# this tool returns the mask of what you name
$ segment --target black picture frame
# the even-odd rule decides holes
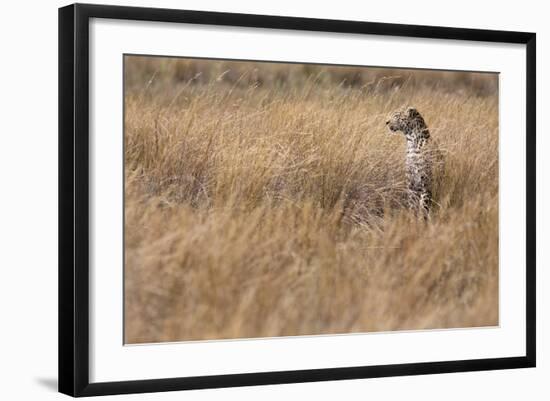
[[[59,391],[72,396],[83,396],[180,390],[353,379],[395,376],[535,367],[536,361],[536,335],[535,294],[536,266],[535,254],[536,232],[535,167],[536,125],[536,34],[532,33],[333,20],[164,9],[76,4],[59,8],[59,343]],[[89,191],[89,118],[88,114],[89,78],[89,22],[91,18],[169,22],[211,25],[395,36],[525,44],[526,48],[526,132],[527,170],[526,185],[526,319],[526,352],[524,356],[489,359],[442,361],[388,365],[254,373],[113,382],[89,383]]]

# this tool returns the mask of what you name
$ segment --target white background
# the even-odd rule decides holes
[[[2,188],[0,203],[1,266],[0,291],[1,318],[0,395],[5,399],[53,399],[65,397],[55,393],[56,380],[57,268],[57,7],[66,4],[58,1],[27,1],[3,6],[1,29],[2,59],[0,63],[1,124],[0,169]],[[327,3],[285,0],[263,4],[259,2],[233,0],[229,3],[220,0],[184,1],[141,1],[125,2],[111,0],[112,4],[121,4],[346,19],[497,29],[537,31],[538,48],[538,192],[538,368],[533,369],[377,379],[232,389],[206,390],[183,393],[124,396],[128,399],[174,399],[211,400],[220,398],[246,400],[269,399],[366,399],[396,399],[405,397],[412,400],[514,399],[547,400],[550,396],[550,356],[547,345],[549,335],[543,313],[550,305],[550,299],[542,290],[550,285],[550,275],[544,271],[550,257],[550,249],[543,246],[550,227],[550,214],[543,212],[541,205],[550,203],[550,182],[543,186],[543,177],[550,173],[550,159],[542,157],[550,150],[550,141],[542,135],[550,128],[542,113],[549,107],[550,80],[542,73],[547,67],[550,41],[550,27],[547,22],[548,14],[542,1],[525,1],[508,4],[464,0],[447,4],[416,0],[413,6],[407,1],[373,2],[340,1]]]

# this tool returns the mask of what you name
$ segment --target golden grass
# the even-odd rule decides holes
[[[125,109],[125,339],[127,343],[323,334],[393,330],[485,326],[498,324],[498,110],[497,77],[492,75],[251,63],[240,63],[127,57]],[[360,189],[390,205],[404,190],[404,137],[387,133],[384,122],[390,111],[411,104],[423,114],[433,135],[446,155],[445,170],[438,178],[434,197],[438,205],[427,223],[403,208],[386,209],[383,217],[367,218],[365,223],[351,224],[342,218],[346,195]]]

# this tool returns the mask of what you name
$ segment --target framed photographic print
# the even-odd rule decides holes
[[[74,396],[84,396],[531,367],[535,364],[535,34],[531,33],[223,13],[77,4],[59,9],[59,391]]]

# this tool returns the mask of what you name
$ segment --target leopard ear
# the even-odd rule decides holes
[[[408,117],[412,118],[417,117],[419,113],[418,112],[414,107],[408,107],[407,109],[407,113]]]

